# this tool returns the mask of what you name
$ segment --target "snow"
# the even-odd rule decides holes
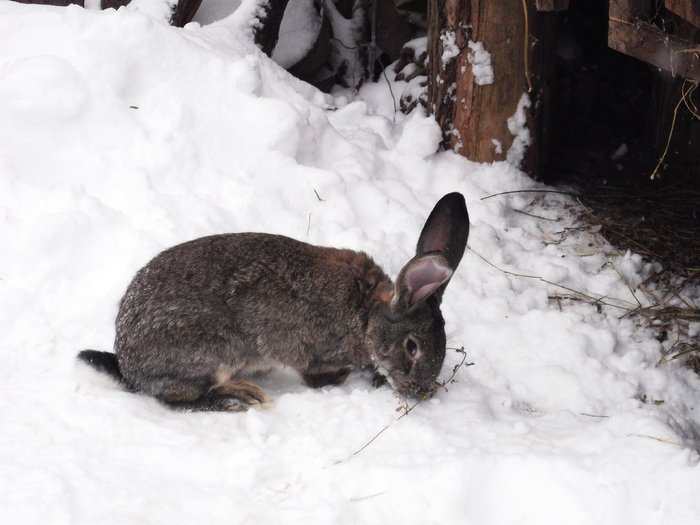
[[[202,0],[200,6],[194,16],[192,21],[202,25],[207,25],[225,18],[232,14],[240,5],[242,0]]]
[[[529,179],[511,163],[477,164],[452,153],[438,152],[439,132],[434,121],[418,110],[409,116],[396,113],[390,91],[380,82],[333,98],[293,78],[251,44],[251,21],[256,3],[248,0],[224,20],[177,30],[135,8],[99,11],[0,2],[0,502],[2,523],[122,524],[126,523],[339,524],[696,524],[700,520],[697,398],[700,380],[677,361],[657,366],[663,348],[652,332],[626,313],[646,297],[635,288],[654,269],[635,254],[617,254],[599,235],[577,223],[571,199]],[[290,370],[276,369],[257,380],[277,401],[270,410],[239,413],[176,413],[149,398],[124,392],[107,378],[75,362],[75,354],[84,348],[111,349],[118,301],[135,272],[162,249],[198,236],[231,231],[266,231],[320,244],[366,250],[394,275],[411,256],[422,224],[438,198],[452,190],[465,194],[472,223],[468,250],[445,294],[443,307],[450,348],[465,348],[469,364],[457,369],[455,381],[400,419],[404,402],[388,387],[372,388],[370,372],[357,371],[341,386],[311,390]],[[450,349],[440,378],[447,379],[463,355]],[[574,300],[571,289],[600,300]],[[514,120],[519,137],[526,129],[520,119]]]
[[[440,36],[443,46],[443,52],[441,56],[441,60],[443,68],[452,60],[459,55],[460,51],[459,47],[457,44],[457,34],[453,31],[443,31]]]
[[[168,23],[171,18],[177,4],[177,0],[131,0],[129,3],[129,9],[133,11],[139,11],[140,13],[147,14],[160,21]]]
[[[321,19],[314,6],[314,0],[290,0],[284,13],[279,33],[279,39],[272,56],[273,60],[282,67],[288,68],[299,62],[308,52],[316,41],[321,25]]]
[[[507,125],[510,133],[514,136],[514,140],[506,154],[506,160],[514,166],[519,167],[523,160],[528,146],[530,145],[531,139],[530,132],[527,126],[527,120],[526,109],[531,108],[531,101],[528,93],[523,93],[514,114],[507,119]]]
[[[366,16],[365,8],[360,4],[354,8],[351,19],[346,19],[338,10],[333,2],[324,0],[324,11],[331,25],[334,43],[333,49],[329,56],[328,61],[336,75],[341,77],[345,84],[352,88],[359,85],[364,70],[362,49],[355,44],[358,39],[358,35],[363,29],[363,22]]]
[[[499,155],[503,153],[503,146],[502,142],[496,139],[492,139],[492,145],[493,143],[495,149],[495,153]]]
[[[492,84],[494,81],[494,74],[492,66],[490,53],[486,51],[482,42],[476,42],[470,40],[468,45],[471,51],[468,56],[468,61],[471,66],[475,84],[482,86]]]

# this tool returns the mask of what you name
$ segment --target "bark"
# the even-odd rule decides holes
[[[530,96],[531,108],[527,113],[528,127],[532,142],[523,159],[522,167],[533,176],[539,176],[548,147],[550,101],[554,78],[554,53],[556,20],[553,12],[537,12],[533,0],[436,0],[428,3],[428,51],[429,107],[443,129],[446,146],[477,162],[489,162],[505,160],[515,138],[508,129],[508,119],[515,114],[524,92]],[[493,84],[479,85],[469,58],[473,53],[469,46],[470,41],[482,43],[491,56],[494,79]],[[445,49],[458,49],[458,56],[446,61]],[[526,24],[528,28],[527,51],[526,55]],[[454,46],[444,43],[454,40]],[[528,9],[526,18],[524,4]]]

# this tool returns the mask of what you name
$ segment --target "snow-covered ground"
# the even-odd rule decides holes
[[[508,164],[480,165],[450,153],[436,153],[440,135],[437,125],[418,110],[408,117],[394,112],[394,96],[385,83],[369,84],[359,92],[325,96],[293,78],[257,50],[250,40],[251,0],[220,22],[174,29],[132,8],[104,11],[22,5],[0,0],[0,522],[10,524],[494,524],[666,524],[700,523],[697,402],[700,380],[676,361],[656,367],[663,346],[625,313],[645,297],[631,291],[652,270],[633,254],[616,254],[601,238],[576,224],[574,206],[566,195],[522,191],[545,189]],[[292,371],[276,369],[258,382],[277,400],[270,410],[238,413],[176,413],[149,398],[128,393],[74,359],[79,349],[111,349],[117,303],[134,273],[160,250],[188,239],[220,232],[259,231],[283,234],[313,243],[366,250],[394,276],[410,256],[425,218],[438,198],[453,190],[466,195],[472,226],[468,250],[446,293],[443,306],[450,348],[465,348],[470,366],[460,367],[453,382],[399,420],[405,403],[389,387],[372,388],[368,371],[353,373],[343,386],[309,390]],[[450,349],[440,378],[448,378],[463,355]],[[605,303],[565,299],[572,289]]]

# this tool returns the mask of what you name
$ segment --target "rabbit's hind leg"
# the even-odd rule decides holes
[[[273,403],[272,398],[260,388],[246,381],[233,379],[213,387],[206,391],[202,391],[194,388],[183,388],[169,389],[158,396],[161,401],[174,410],[187,411],[245,411],[251,408],[262,409],[269,408]]]
[[[237,379],[233,379],[212,389],[207,396],[210,400],[211,406],[210,410],[229,411],[243,411],[252,407],[260,410],[268,408],[273,405],[273,400],[267,393],[257,386],[244,380]]]

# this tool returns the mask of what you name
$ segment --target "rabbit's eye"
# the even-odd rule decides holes
[[[413,339],[409,338],[408,338],[406,342],[406,349],[410,356],[415,356],[416,353],[418,349],[418,345],[417,344]]]

